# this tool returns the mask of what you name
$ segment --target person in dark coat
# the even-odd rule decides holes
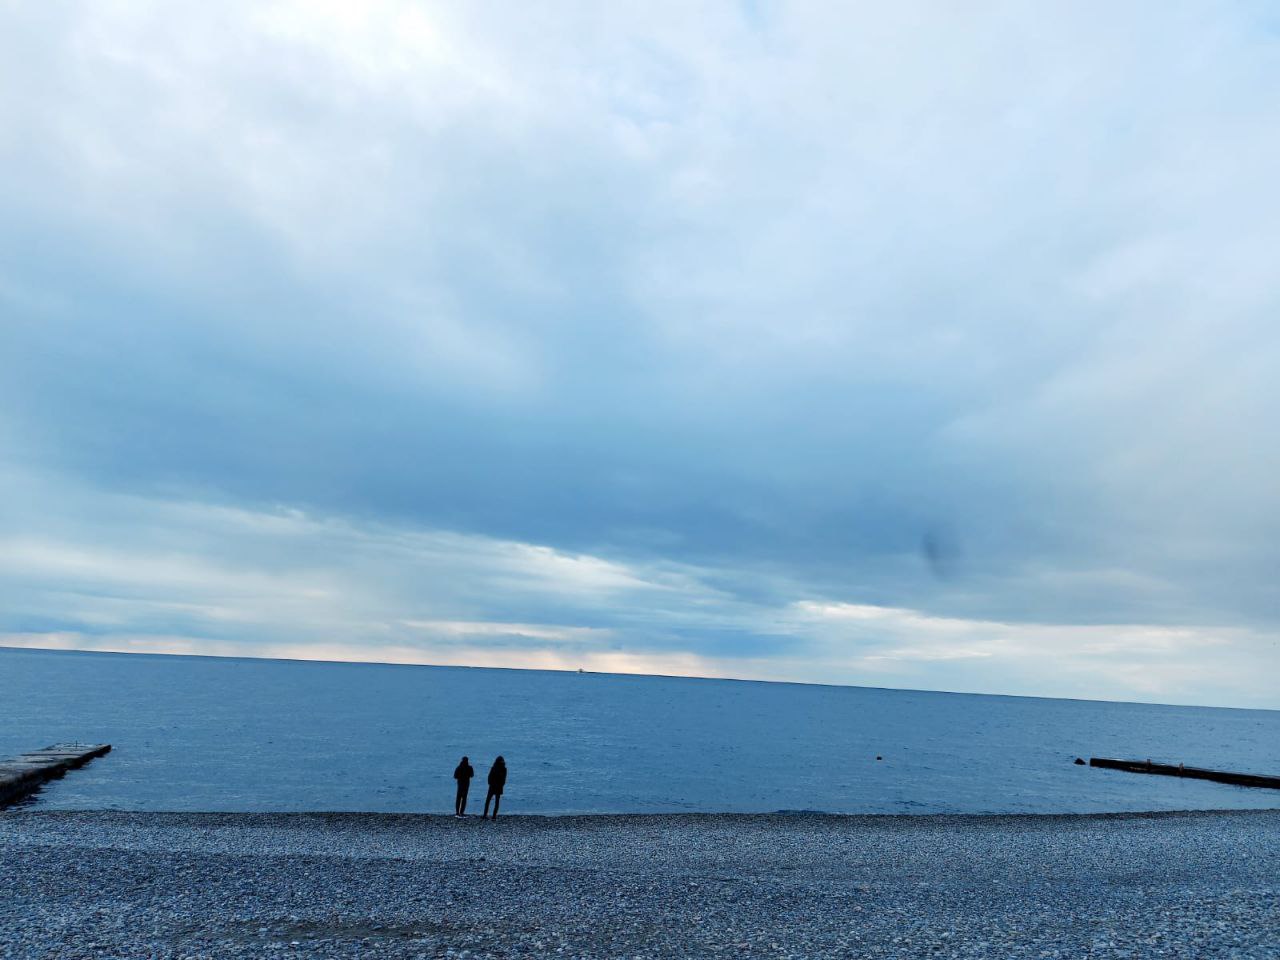
[[[455,770],[453,776],[457,782],[457,790],[455,804],[455,817],[460,818],[464,817],[470,781],[474,775],[474,769],[470,764],[467,756],[463,756]]]
[[[493,820],[497,819],[499,805],[506,781],[507,771],[504,759],[500,754],[494,762],[488,775],[488,789],[483,816],[488,816],[490,800],[493,800]]]

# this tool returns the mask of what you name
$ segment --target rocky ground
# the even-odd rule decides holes
[[[1280,811],[1106,816],[874,817],[691,815],[680,816],[512,817],[495,823],[430,816],[73,813],[14,810],[0,813],[0,955],[6,958],[315,956],[322,957],[818,957],[1280,957]]]

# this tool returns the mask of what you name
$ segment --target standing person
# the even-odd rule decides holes
[[[464,817],[470,781],[474,775],[474,769],[470,764],[467,756],[463,756],[452,776],[457,782],[457,790],[455,804],[455,817],[460,818]]]
[[[490,799],[493,801],[493,814],[492,819],[496,821],[498,813],[498,809],[505,784],[507,775],[507,770],[504,759],[500,754],[494,762],[488,775],[488,789],[483,816],[488,816]]]

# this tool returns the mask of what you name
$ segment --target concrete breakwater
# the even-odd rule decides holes
[[[1088,764],[1093,767],[1139,773],[1163,775],[1211,781],[1241,786],[1280,789],[1280,776],[1272,776],[1206,769],[1178,764],[1155,763],[1149,759],[1145,760],[1130,760],[1092,757]]]
[[[0,762],[0,805],[11,802],[33,791],[45,782],[107,753],[112,749],[110,744],[93,744],[66,743],[53,745]]]

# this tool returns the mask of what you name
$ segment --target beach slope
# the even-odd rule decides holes
[[[188,814],[72,813],[20,809],[0,813],[0,955],[7,957],[410,957],[414,956],[715,957],[1038,957],[1280,957],[1280,811],[1090,816],[882,817],[697,815],[661,816],[509,817],[495,823],[430,816],[346,814]]]

